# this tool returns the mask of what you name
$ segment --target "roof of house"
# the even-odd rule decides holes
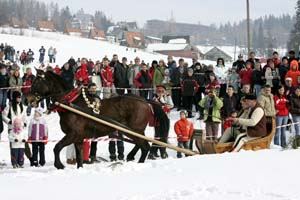
[[[96,29],[93,29],[90,31],[89,38],[96,39],[104,39],[106,38],[105,33],[103,30],[101,30],[94,28]]]
[[[216,55],[217,56],[216,52],[218,52],[222,54],[223,56],[229,58],[227,59],[232,59],[232,57],[225,52],[219,48],[217,47],[213,47],[213,48],[206,52],[205,54],[206,56],[209,55]]]
[[[12,17],[11,20],[11,26],[18,28],[27,28],[28,26],[28,25],[24,19],[22,20],[17,19],[16,17]]]
[[[138,48],[143,47],[145,43],[145,38],[143,34],[139,32],[137,32],[125,31],[124,34],[124,39],[129,47],[133,47]]]
[[[187,35],[183,36],[174,36],[164,35],[162,38],[162,43],[169,43],[170,40],[172,40],[176,41],[176,39],[182,39],[179,41],[183,42],[185,39],[185,43],[187,44],[190,44],[190,36]]]
[[[83,32],[79,29],[68,26],[66,26],[64,32],[67,33],[81,33]]]
[[[192,49],[201,53],[201,52],[196,46],[188,44],[183,44],[161,43],[155,43],[153,44],[149,44],[147,48],[148,50],[153,52],[158,51],[182,51],[186,49]]]
[[[38,21],[38,29],[43,30],[49,30],[53,31],[55,30],[54,23],[51,21]]]

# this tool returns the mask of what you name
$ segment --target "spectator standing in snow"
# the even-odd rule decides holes
[[[116,88],[128,88],[129,86],[128,75],[129,71],[129,67],[127,64],[127,58],[125,57],[122,58],[122,63],[120,63],[116,65],[114,63],[114,84]],[[125,89],[116,89],[117,94],[122,95],[126,94],[125,93]]]
[[[4,88],[8,87],[8,82],[9,78],[7,73],[7,69],[5,65],[0,63],[0,108],[2,112],[6,106],[6,103],[8,92],[6,89],[1,89]]]
[[[52,46],[48,49],[48,53],[49,61],[51,64],[53,62],[54,50]]]
[[[41,108],[36,108],[35,111],[34,116],[31,120],[29,124],[28,133],[28,139],[31,144],[32,141],[32,160],[33,166],[37,167],[39,163],[40,166],[44,166],[46,162],[45,159],[45,145],[47,144],[48,138],[48,128],[46,120],[42,117],[43,113],[43,109]],[[39,155],[39,160],[38,157],[38,153]]]
[[[151,89],[151,73],[150,75],[148,68],[147,70],[147,65],[144,63],[141,64],[142,68],[140,72],[136,75],[134,82],[135,85],[139,87],[139,89],[142,89],[139,92],[141,97],[144,97],[146,100],[148,97],[148,91],[150,91],[145,89]]]
[[[188,143],[194,131],[194,126],[192,122],[190,121],[188,121],[187,116],[188,115],[187,111],[183,110],[184,111],[180,111],[180,120],[179,120],[175,123],[174,128],[176,135],[177,135],[178,147],[188,149]],[[181,152],[177,152],[177,158],[182,158],[182,156]]]
[[[291,106],[290,110],[291,116],[292,114],[293,123],[295,123],[294,128],[295,126],[296,135],[296,139],[297,137],[299,141],[300,135],[300,124],[299,126],[300,120],[300,87],[298,86],[295,91],[293,95],[291,96],[290,101]]]
[[[45,50],[44,46],[40,46],[42,47],[39,49],[40,56],[39,57],[39,62],[42,63],[44,62],[44,58],[46,50]]]
[[[128,75],[129,85],[132,90],[131,91],[132,94],[139,95],[139,91],[135,89],[139,88],[134,84],[134,80],[136,76],[139,72],[141,69],[140,58],[138,57],[136,57],[134,61],[136,63],[130,67]]]
[[[23,77],[22,79],[23,81],[23,86],[27,86],[23,88],[22,89],[23,97],[22,95],[23,102],[25,102],[26,96],[30,91],[30,88],[32,84],[34,79],[35,79],[35,77],[32,73],[32,70],[29,66],[26,70],[26,72]],[[31,114],[31,107],[29,104],[26,111],[28,116]]]
[[[103,89],[103,98],[110,98],[112,93],[112,89],[114,81],[114,74],[113,76],[114,71],[113,71],[114,69],[109,66],[109,62],[108,58],[103,58],[103,69],[101,71],[101,77]]]
[[[34,58],[33,55],[34,57],[34,53],[30,48],[29,51],[27,53],[27,63],[29,63],[33,62]]]
[[[227,86],[226,81],[229,71],[229,69],[226,65],[225,67],[225,62],[223,58],[218,58],[217,60],[217,64],[215,68],[214,67],[214,72],[217,78],[220,83],[220,91],[219,96],[224,96],[226,93],[226,88]]]
[[[61,74],[60,75],[62,79],[64,79],[65,82],[68,90],[70,90],[74,88],[74,73],[72,69],[70,68],[69,63],[65,63],[61,70]]]
[[[81,65],[77,70],[75,74],[75,78],[77,83],[77,85],[82,85],[87,86],[89,82],[89,75],[87,67],[87,60],[86,58],[82,58],[81,61]]]

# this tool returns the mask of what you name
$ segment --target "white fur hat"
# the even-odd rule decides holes
[[[35,109],[35,112],[39,113],[42,117],[43,113],[43,109],[39,107]]]

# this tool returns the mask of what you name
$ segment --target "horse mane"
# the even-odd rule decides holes
[[[62,86],[65,90],[67,89],[66,86],[65,80],[58,75],[51,71],[47,71],[45,74],[46,76],[54,80],[55,82],[56,83],[57,83]]]

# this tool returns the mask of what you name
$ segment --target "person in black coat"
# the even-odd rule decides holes
[[[2,88],[8,87],[8,85],[9,75],[8,77],[6,66],[4,64],[0,63],[0,108],[2,111],[6,107],[6,103],[8,92],[6,89],[1,89]]]
[[[193,69],[191,68],[189,68],[187,77],[183,80],[182,85],[182,92],[184,109],[188,111],[188,118],[192,118],[193,117],[192,112],[192,106],[195,95],[197,93],[199,86],[194,76],[193,75]]]
[[[237,73],[239,73],[244,67],[245,69],[246,63],[243,58],[243,55],[240,54],[238,57],[238,60],[233,63],[232,67],[236,67],[237,69]]]
[[[60,76],[63,78],[66,84],[68,90],[70,90],[74,88],[74,73],[72,69],[70,67],[68,63],[65,63],[63,67],[62,68],[62,72]]]
[[[282,60],[282,61],[278,68],[279,72],[280,80],[282,85],[286,84],[285,83],[285,77],[290,68],[289,69],[288,59],[287,57],[283,57]]]
[[[127,64],[127,58],[125,57],[122,58],[122,63],[116,62],[118,63],[114,63],[114,84],[116,88],[127,88],[129,87],[128,74],[128,68],[129,68]],[[117,94],[122,95],[124,95],[125,91],[125,89],[116,89]]]
[[[184,67],[184,59],[180,58],[182,59],[179,59],[179,66],[172,72],[171,77],[171,82],[173,83],[173,87],[181,87],[182,82],[183,80],[187,75],[187,69],[188,68]],[[182,90],[174,88],[176,89],[172,89],[172,99],[174,103],[174,106],[177,107],[178,111],[182,108],[182,96],[181,91]]]
[[[194,66],[194,75],[197,82],[199,86],[199,88],[196,94],[194,99],[194,103],[196,108],[196,111],[199,111],[200,115],[199,114],[199,119],[203,119],[204,115],[203,113],[204,109],[200,106],[199,107],[199,103],[202,99],[202,94],[206,93],[205,92],[205,72],[202,66],[198,61]]]
[[[74,58],[72,56],[68,61],[69,66],[74,72],[76,67],[76,62]]]
[[[234,88],[232,85],[230,85],[227,87],[227,91],[225,95],[224,97],[223,95],[223,107],[222,118],[225,119],[229,117],[233,111],[237,111],[240,110],[239,104],[240,106],[239,96],[235,93]]]

